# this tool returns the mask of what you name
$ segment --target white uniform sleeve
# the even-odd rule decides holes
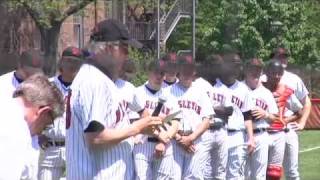
[[[307,95],[308,97],[309,92],[306,87],[302,80],[300,80],[302,79],[298,77],[297,88],[295,91],[295,95],[300,101],[306,97]]]
[[[289,97],[288,101],[287,106],[288,109],[294,112],[296,112],[302,109],[303,107],[303,106],[296,96],[293,94]]]
[[[112,114],[114,109],[113,104],[114,99],[113,98],[112,93],[109,88],[107,83],[101,83],[101,81],[96,80],[98,81],[91,81],[91,83],[86,83],[83,87],[82,85],[80,93],[83,93],[81,97],[81,101],[82,108],[84,112],[85,113],[83,114],[88,116],[81,119],[83,119],[83,126],[84,130],[88,127],[89,123],[93,121],[96,121],[100,123],[106,127],[110,127],[116,122],[112,122],[117,118],[113,118]]]
[[[145,105],[145,103],[144,105],[145,101],[144,97],[140,92],[139,94],[138,89],[136,89],[134,94],[133,96],[133,100],[131,104],[129,104],[129,108],[133,111],[138,112],[143,110]]]
[[[249,94],[251,93],[247,93],[245,96],[244,103],[243,101],[243,106],[241,108],[241,112],[246,112],[252,110],[255,106],[254,100],[253,100],[254,98]]]
[[[202,118],[205,117],[209,117],[215,114],[213,109],[212,102],[206,92],[202,91],[199,91],[200,95],[200,107],[202,108],[201,111],[200,115]]]

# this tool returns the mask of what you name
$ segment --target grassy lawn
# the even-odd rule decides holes
[[[308,152],[304,152],[299,154],[300,161],[299,163],[299,167],[301,175],[301,180],[319,180],[320,178],[320,149],[316,149]],[[320,131],[314,131],[308,130],[310,131],[305,131],[300,133],[299,137],[300,143],[300,151],[302,151],[309,148],[319,147],[320,145]]]

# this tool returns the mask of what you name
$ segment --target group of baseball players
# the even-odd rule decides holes
[[[36,161],[38,169],[32,179],[47,180],[57,180],[64,176],[69,180],[78,180],[135,179],[139,180],[160,179],[222,179],[239,180],[243,179],[254,180],[280,180],[283,173],[287,179],[300,180],[298,169],[298,154],[299,150],[298,131],[303,129],[310,112],[311,105],[307,90],[302,80],[296,75],[286,70],[290,53],[284,48],[277,48],[271,55],[270,60],[266,63],[257,57],[242,61],[238,52],[232,51],[211,55],[197,64],[190,55],[178,56],[174,53],[169,53],[160,59],[149,62],[144,69],[149,80],[137,88],[129,82],[128,77],[132,69],[128,58],[129,48],[141,48],[141,43],[130,38],[127,28],[116,20],[108,19],[97,24],[90,37],[90,41],[84,51],[74,47],[69,47],[64,50],[58,64],[59,74],[49,79],[60,89],[65,101],[65,113],[41,133],[33,137]],[[16,71],[0,76],[1,87],[5,83],[11,83],[12,89],[29,76],[37,72],[41,65],[38,58],[31,58],[26,66],[22,59]]]

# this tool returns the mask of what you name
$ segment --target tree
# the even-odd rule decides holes
[[[320,64],[320,51],[319,26],[320,2],[315,0],[306,1],[296,0],[218,0],[211,1],[206,0],[199,0],[197,8],[196,31],[196,35],[197,55],[201,54],[206,55],[222,51],[226,44],[240,51],[244,59],[256,56],[267,60],[272,50],[278,45],[282,45],[288,48],[292,54],[291,62],[297,64],[308,64],[314,66]],[[179,25],[168,41],[167,47],[172,50],[184,49],[191,46],[190,33],[187,29],[191,26],[190,20]],[[281,21],[283,25],[276,29],[272,28],[272,22]]]
[[[41,36],[45,59],[46,59],[45,64],[44,70],[46,74],[51,75],[55,73],[56,69],[57,48],[58,44],[58,40],[61,26],[65,19],[71,15],[77,12],[85,7],[95,0],[61,0],[57,1],[47,0],[9,0],[9,5],[14,8],[24,8],[28,13],[34,21],[36,25],[40,32]]]

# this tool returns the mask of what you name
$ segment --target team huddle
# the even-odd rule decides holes
[[[289,54],[285,48],[277,48],[265,64],[260,58],[251,58],[243,63],[237,51],[229,51],[209,56],[198,65],[191,56],[170,53],[160,59],[149,62],[145,68],[148,79],[143,85],[136,87],[130,83],[128,77],[131,71],[128,59],[128,46],[139,49],[142,44],[130,38],[126,26],[114,20],[106,20],[97,24],[92,33],[86,51],[71,47],[64,50],[58,65],[60,73],[49,80],[59,89],[64,100],[65,112],[60,117],[50,116],[54,123],[32,137],[34,155],[32,159],[38,167],[28,171],[30,177],[24,179],[36,179],[43,180],[60,179],[65,174],[67,180],[87,180],[126,179],[130,180],[169,179],[219,179],[238,180],[242,179],[255,180],[280,180],[283,174],[289,179],[300,179],[298,169],[298,131],[303,129],[310,112],[310,102],[307,90],[302,80],[296,75],[286,70]],[[35,73],[36,66],[41,66],[32,53],[29,65],[33,71],[26,75],[25,59],[21,61],[16,71],[0,76],[0,84],[11,83],[13,93],[23,80]]]

